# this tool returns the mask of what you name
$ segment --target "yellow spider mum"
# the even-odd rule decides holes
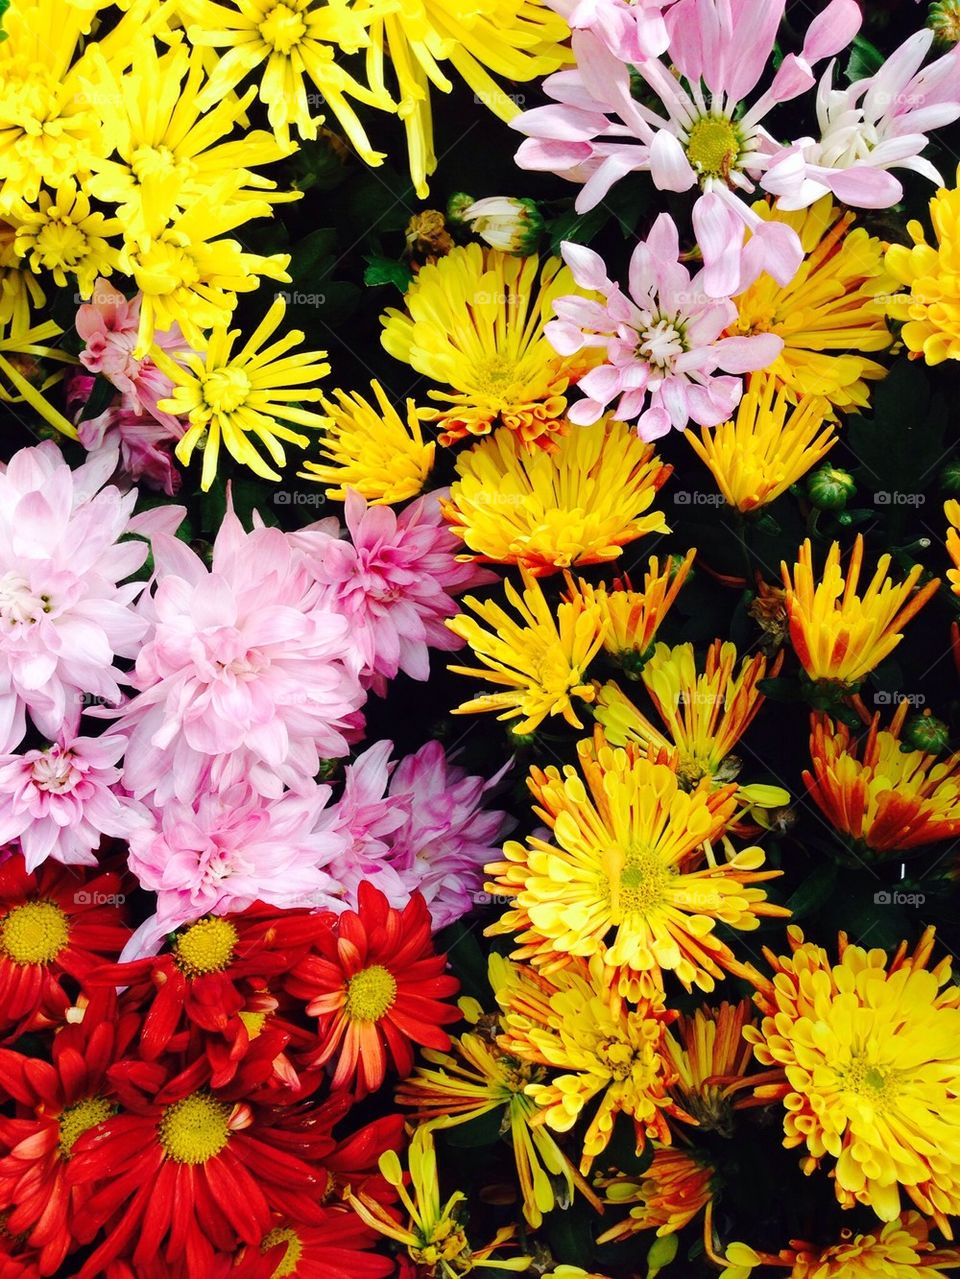
[[[900,1189],[952,1239],[948,1216],[960,1213],[960,1103],[956,1092],[960,1068],[960,986],[952,984],[949,957],[928,970],[935,930],[927,929],[912,955],[904,941],[888,964],[885,951],[849,945],[841,932],[838,963],[832,966],[825,950],[805,940],[796,926],[788,928],[791,955],[778,957],[764,949],[776,979],[762,982],[755,999],[764,1017],[759,1028],[744,1028],[759,1062],[772,1069],[774,1079],[755,1088],[757,1101],[784,1103],[785,1148],[807,1147],[802,1168],[809,1174],[830,1156],[837,1200],[845,1207],[867,1203],[883,1221],[894,1221],[900,1212]]]
[[[715,788],[706,781],[685,792],[672,768],[653,762],[632,745],[622,749],[609,746],[598,729],[595,738],[578,743],[579,773],[574,766],[531,768],[528,785],[535,799],[534,813],[552,831],[554,844],[531,834],[525,845],[510,840],[504,846],[504,861],[487,865],[487,891],[508,897],[513,905],[486,934],[516,933],[515,958],[528,959],[548,971],[568,963],[568,956],[596,957],[613,970],[622,993],[650,996],[662,986],[662,971],[673,971],[684,986],[712,990],[734,954],[714,933],[718,921],[737,930],[757,929],[760,916],[790,913],[767,902],[763,890],[749,886],[778,876],[779,871],[762,871],[764,852],[756,846],[717,860],[710,843],[720,840],[736,808],[735,786]]]
[[[260,71],[259,98],[266,105],[268,120],[278,139],[286,146],[292,127],[305,139],[315,139],[324,116],[311,116],[311,104],[321,102],[331,110],[359,155],[370,165],[382,164],[383,154],[374,151],[348,96],[367,105],[390,111],[394,106],[384,90],[372,90],[355,79],[342,66],[337,55],[355,53],[369,44],[367,28],[371,15],[364,15],[348,0],[330,0],[320,5],[304,0],[180,0],[189,41],[196,46],[221,50],[208,82],[196,102],[201,111],[212,107],[252,73]],[[317,90],[308,93],[305,78]]]
[[[358,393],[334,392],[334,402],[322,396],[321,401],[325,413],[324,432],[319,441],[320,451],[328,460],[324,462],[306,461],[299,477],[327,484],[326,497],[343,502],[348,488],[356,490],[373,505],[401,502],[420,493],[433,467],[436,444],[424,441],[421,423],[424,414],[409,398],[406,403],[406,422],[401,419],[378,382],[373,380],[370,385],[377,402],[376,407]]]
[[[930,365],[960,358],[960,280],[957,269],[957,256],[960,249],[960,189],[940,189],[930,201],[930,215],[937,242],[937,248],[927,243],[922,225],[913,219],[906,224],[914,246],[892,245],[886,253],[886,267],[897,282],[906,286],[908,292],[888,299],[887,311],[890,316],[904,322],[899,336],[907,348]]]
[[[456,458],[457,477],[443,506],[444,516],[474,554],[470,557],[481,562],[523,564],[537,577],[576,564],[602,563],[620,557],[623,546],[651,532],[669,533],[663,514],[650,508],[672,470],[624,423],[601,420],[589,427],[574,427],[551,452],[530,449],[516,433],[502,428]]]
[[[875,715],[865,739],[858,742],[845,724],[835,724],[825,716],[813,716],[810,744],[812,771],[804,770],[803,779],[810,796],[837,831],[875,851],[883,853],[906,850],[960,835],[960,752],[943,759],[920,750],[902,750],[900,736],[908,705],[902,702],[887,730],[879,730],[879,714]]]
[[[753,1024],[753,1009],[748,998],[734,1004],[704,1005],[689,1016],[683,1014],[666,1035],[665,1050],[677,1076],[670,1092],[680,1106],[695,1118],[701,1127],[728,1137],[733,1133],[733,1107],[727,1093],[727,1085],[738,1083],[744,1076],[751,1062],[751,1047],[744,1037],[744,1027]]]
[[[645,1231],[654,1230],[659,1237],[676,1233],[690,1223],[712,1199],[712,1186],[715,1170],[708,1161],[683,1149],[664,1148],[655,1150],[651,1162],[643,1173],[631,1175],[621,1173],[614,1177],[598,1178],[595,1184],[604,1191],[605,1202],[612,1205],[630,1207],[628,1216],[598,1236],[597,1243],[602,1244],[623,1241]]]
[[[632,743],[677,755],[677,769],[682,785],[693,786],[705,778],[715,783],[731,782],[739,773],[740,761],[731,754],[765,701],[757,686],[763,678],[778,674],[784,656],[779,653],[770,666],[762,653],[743,659],[737,671],[737,647],[731,642],[717,639],[708,648],[702,674],[697,671],[694,647],[690,642],[671,648],[661,642],[644,664],[639,676],[665,727],[666,735],[651,723],[613,681],[609,682],[598,691],[595,715],[609,741],[617,746]],[[779,804],[790,800],[785,792],[780,792]]]
[[[820,582],[815,580],[810,539],[803,542],[792,576],[785,563],[780,566],[785,586],[790,639],[802,667],[811,680],[830,682],[852,690],[896,648],[902,638],[902,629],[936,593],[940,581],[936,578],[914,593],[923,569],[916,564],[903,582],[897,585],[887,576],[892,557],[888,554],[881,555],[873,577],[862,597],[856,594],[862,565],[864,544],[862,536],[858,534],[844,578],[840,565],[840,545],[832,542]]]
[[[154,347],[150,355],[174,383],[173,396],[159,403],[163,410],[188,419],[191,424],[175,449],[178,460],[187,466],[196,447],[203,441],[202,490],[207,491],[215,478],[221,442],[232,457],[264,478],[278,480],[282,477],[266,462],[250,438],[258,439],[277,468],[286,464],[281,439],[306,448],[310,439],[280,423],[290,422],[305,426],[322,426],[323,418],[317,413],[298,407],[300,402],[320,399],[321,391],[308,385],[329,373],[324,352],[306,351],[291,355],[286,354],[304,338],[303,332],[293,329],[271,345],[263,345],[276,330],[285,313],[285,301],[278,297],[245,345],[234,354],[233,347],[241,332],[227,330],[224,324],[215,329],[204,352],[182,354],[183,365],[174,362],[162,349]]]
[[[555,257],[541,264],[535,256],[521,258],[473,244],[457,247],[436,262],[423,267],[407,291],[405,312],[390,307],[382,318],[382,343],[389,353],[432,380],[435,387],[448,386],[452,391],[431,389],[430,398],[451,406],[434,412],[442,427],[441,444],[451,444],[470,435],[488,435],[498,423],[518,433],[523,442],[546,444],[569,428],[565,418],[567,388],[574,376],[585,371],[583,356],[561,358],[543,335],[544,324],[552,317],[554,299],[577,290],[570,270]]]
[[[0,324],[0,402],[15,403],[27,403],[45,421],[62,434],[74,439],[78,439],[76,427],[44,397],[43,393],[63,377],[63,368],[44,376],[41,372],[38,386],[33,383],[41,360],[64,365],[77,364],[77,358],[50,344],[62,336],[62,330],[54,321],[48,320],[29,327]]]
[[[90,198],[71,180],[62,184],[53,196],[45,190],[39,193],[38,208],[33,209],[22,201],[14,210],[19,223],[16,233],[15,250],[36,271],[49,270],[56,284],[62,288],[68,287],[69,277],[75,278],[81,297],[89,297],[99,276],[109,276],[118,262],[118,251],[109,241],[109,237],[118,235],[122,228],[120,221],[91,210]]]
[[[586,606],[578,600],[557,604],[555,617],[536,579],[521,567],[524,588],[522,596],[508,581],[504,583],[506,599],[521,618],[518,622],[493,600],[480,601],[470,595],[462,600],[489,628],[463,613],[446,621],[446,625],[467,643],[483,668],[450,666],[451,671],[505,687],[502,692],[477,695],[454,710],[455,714],[499,711],[499,720],[519,721],[510,725],[517,734],[531,734],[546,717],[559,714],[574,728],[584,728],[574,709],[573,697],[591,703],[596,691],[586,677],[587,669],[603,643],[604,625],[599,606]]]
[[[569,1131],[592,1100],[600,1100],[582,1140],[581,1173],[588,1173],[596,1156],[607,1147],[618,1112],[633,1119],[638,1154],[650,1138],[668,1146],[672,1139],[666,1116],[688,1119],[672,1102],[666,1089],[670,1079],[662,1052],[663,1031],[674,1015],[664,1008],[662,992],[630,1004],[611,985],[611,975],[598,955],[588,961],[577,958],[548,976],[525,965],[515,965],[495,954],[490,956],[490,975],[505,1029],[500,1039],[502,1049],[521,1060],[562,1072],[550,1082],[528,1085],[527,1091],[540,1110],[541,1121],[559,1133]]]
[[[732,330],[739,334],[775,333],[784,340],[784,349],[768,370],[784,384],[794,399],[807,395],[823,397],[835,409],[847,411],[869,404],[869,382],[884,377],[886,367],[862,353],[888,350],[893,340],[876,299],[895,290],[895,281],[884,264],[884,244],[861,227],[853,227],[855,214],[843,211],[827,196],[805,210],[781,211],[760,200],[752,207],[764,220],[782,222],[796,230],[806,255],[791,283],[781,286],[766,272],[735,299],[739,318]]]
[[[947,570],[947,576],[954,594],[960,596],[960,503],[955,499],[950,499],[944,505],[944,510],[950,525],[947,531],[946,540],[946,547],[955,568]]]
[[[389,61],[399,87],[399,114],[405,125],[411,175],[418,198],[424,199],[429,193],[427,178],[436,170],[433,138],[431,88],[448,94],[454,85],[440,64],[446,61],[474,92],[474,99],[508,122],[520,112],[523,99],[505,92],[489,73],[517,82],[537,81],[573,59],[564,42],[570,37],[566,22],[540,0],[473,0],[468,10],[455,0],[361,0],[358,11],[371,17],[371,48],[368,58],[371,85],[382,88],[384,64]]]
[[[581,579],[574,581],[570,574],[566,574],[569,598],[579,597],[585,606],[599,605],[606,625],[603,647],[605,651],[622,665],[630,677],[634,678],[650,654],[657,632],[688,576],[697,553],[696,548],[691,548],[682,560],[678,557],[664,560],[662,564],[651,555],[641,590],[634,590],[629,577],[615,578],[611,590],[604,582],[594,586]]]
[[[691,429],[684,435],[696,453],[709,468],[726,502],[742,512],[749,512],[774,501],[825,455],[836,441],[832,425],[823,423],[829,411],[828,401],[812,396],[802,396],[795,407],[791,407],[792,393],[770,373],[752,375],[734,419],[712,429],[702,428],[699,440]]]
[[[432,1133],[423,1125],[413,1133],[408,1152],[409,1178],[405,1177],[397,1152],[389,1151],[380,1156],[380,1173],[395,1190],[408,1215],[408,1222],[402,1226],[381,1202],[361,1192],[357,1195],[347,1191],[346,1199],[356,1213],[369,1227],[404,1247],[418,1273],[428,1273],[440,1279],[455,1279],[476,1269],[525,1270],[531,1263],[529,1256],[495,1260],[491,1253],[512,1239],[516,1227],[510,1226],[499,1229],[492,1243],[478,1249],[472,1248],[462,1225],[462,1206],[467,1202],[464,1192],[455,1192],[445,1204],[441,1205],[436,1156]]]

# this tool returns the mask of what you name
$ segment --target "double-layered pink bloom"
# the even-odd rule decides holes
[[[639,434],[646,440],[658,439],[672,429],[683,430],[690,421],[709,427],[730,418],[742,395],[742,373],[764,368],[776,359],[784,345],[777,335],[764,334],[747,337],[722,337],[723,331],[736,320],[736,309],[730,298],[718,299],[706,295],[702,271],[692,278],[679,259],[678,230],[668,214],[659,215],[646,241],[638,242],[630,260],[628,293],[608,278],[602,257],[584,246],[564,242],[562,253],[580,288],[603,295],[602,302],[574,294],[561,297],[554,304],[558,318],[544,326],[547,337],[561,355],[571,355],[584,347],[602,347],[606,357],[577,384],[584,397],[570,405],[569,418],[580,425],[595,422],[610,406],[621,421],[637,420]]]

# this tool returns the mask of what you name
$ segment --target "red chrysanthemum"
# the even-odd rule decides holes
[[[264,1237],[258,1249],[246,1249],[233,1273],[238,1279],[383,1279],[395,1271],[395,1261],[373,1249],[380,1237],[362,1222],[350,1208],[334,1208],[327,1211],[326,1218],[321,1225],[297,1226],[279,1219]]]
[[[332,1081],[334,1089],[353,1087],[358,1098],[382,1086],[389,1058],[401,1077],[409,1074],[413,1066],[413,1043],[444,1051],[450,1045],[449,1037],[440,1027],[460,1019],[458,1008],[442,1001],[458,991],[457,978],[444,973],[445,956],[434,953],[430,917],[421,893],[415,894],[402,910],[391,907],[385,895],[366,881],[359,886],[358,911],[319,917],[314,953],[307,956],[286,981],[288,992],[307,1001],[307,1013],[318,1018],[318,1046],[308,1059],[312,1064],[337,1060]]]
[[[6,1231],[37,1252],[41,1275],[53,1275],[59,1268],[73,1243],[73,1223],[82,1201],[79,1191],[67,1186],[66,1171],[77,1139],[117,1110],[106,1073],[138,1032],[139,1019],[134,1013],[119,1015],[113,991],[97,992],[85,1008],[82,1020],[62,1026],[53,1039],[52,1062],[0,1048],[0,1078],[3,1088],[16,1105],[15,1117],[0,1117],[0,1207]]]
[[[96,965],[119,954],[131,933],[124,922],[121,907],[124,900],[121,878],[113,873],[88,874],[48,860],[33,873],[27,873],[22,855],[16,852],[0,865],[0,1039],[14,1040],[27,1031],[61,1022],[77,991],[65,988],[64,978],[82,981]]]

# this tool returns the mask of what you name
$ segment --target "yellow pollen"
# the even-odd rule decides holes
[[[180,1163],[192,1165],[202,1164],[219,1154],[227,1145],[229,1138],[229,1119],[232,1107],[216,1101],[207,1093],[197,1092],[171,1105],[165,1109],[158,1126],[159,1140],[168,1157]]]
[[[708,116],[698,120],[689,131],[686,147],[687,156],[692,166],[701,176],[726,179],[740,155],[740,142],[734,125],[727,118]]]
[[[202,379],[201,390],[204,401],[211,412],[232,413],[242,405],[250,395],[252,387],[248,376],[241,368],[228,367],[215,370]]]
[[[282,1242],[286,1243],[286,1248],[281,1259],[272,1273],[272,1279],[280,1279],[284,1276],[295,1274],[297,1265],[303,1251],[303,1244],[297,1232],[292,1227],[277,1227],[270,1231],[263,1239],[260,1246],[261,1252],[265,1253]]]
[[[292,48],[299,43],[306,31],[306,25],[301,15],[286,4],[280,3],[275,6],[259,26],[259,33],[264,42],[277,52],[288,55]]]
[[[69,1158],[76,1140],[86,1131],[117,1113],[117,1108],[103,1097],[91,1097],[78,1102],[64,1110],[59,1118],[59,1152],[63,1159]]]
[[[348,981],[345,1008],[346,1015],[352,1020],[372,1022],[377,1021],[388,1011],[395,1001],[397,986],[393,975],[382,965],[373,965],[358,972]]]
[[[507,357],[500,356],[478,363],[473,379],[477,393],[507,400],[519,398],[522,393],[516,362]]]
[[[30,902],[13,908],[0,922],[0,950],[16,964],[27,965],[52,963],[68,944],[70,928],[66,914],[53,902],[43,900]]]
[[[232,960],[238,937],[235,927],[228,920],[207,916],[191,926],[177,938],[173,946],[173,955],[180,970],[190,978],[224,970]]]
[[[596,1049],[596,1058],[607,1067],[615,1079],[622,1080],[627,1078],[631,1072],[635,1055],[632,1046],[619,1040],[613,1039],[605,1039],[598,1043]]]
[[[878,1067],[869,1063],[861,1056],[855,1056],[846,1070],[842,1072],[843,1087],[879,1107],[889,1106],[895,1101],[900,1089],[900,1077],[897,1071]]]

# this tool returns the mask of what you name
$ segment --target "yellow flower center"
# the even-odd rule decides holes
[[[148,146],[140,146],[133,151],[129,166],[139,183],[150,177],[163,177],[175,173],[179,167],[179,162],[170,148],[163,146],[156,147]]]
[[[67,915],[54,903],[46,900],[29,902],[13,908],[0,922],[0,950],[13,962],[20,965],[46,964],[54,962],[69,942],[70,927]]]
[[[154,238],[149,249],[138,249],[132,263],[137,284],[145,294],[160,296],[171,294],[179,288],[193,286],[200,278],[196,263],[187,251],[179,245]]]
[[[463,1274],[471,1268],[470,1263],[471,1253],[466,1235],[456,1220],[445,1214],[426,1235],[421,1235],[419,1245],[412,1245],[407,1249],[411,1258],[417,1265],[433,1271],[441,1262],[456,1263],[452,1268]]]
[[[611,920],[614,924],[620,924],[630,914],[647,914],[663,904],[671,877],[671,873],[657,853],[649,851],[629,851],[625,854],[618,850],[612,850],[606,878]]]
[[[300,13],[286,4],[280,2],[269,13],[259,27],[260,37],[276,52],[287,55],[293,47],[298,44],[306,32],[306,25]]]
[[[232,960],[238,937],[235,926],[227,920],[208,916],[194,924],[176,939],[172,949],[175,961],[182,972],[190,978],[224,970]]]
[[[632,1046],[620,1040],[614,1039],[605,1039],[598,1043],[595,1050],[597,1059],[610,1071],[613,1078],[619,1080],[625,1079],[630,1075],[633,1065],[635,1054]]]
[[[89,242],[85,232],[65,218],[48,221],[40,228],[33,246],[35,252],[41,257],[43,265],[52,268],[59,265],[73,267],[82,262],[90,250]]]
[[[377,1021],[385,1014],[394,1003],[397,990],[395,978],[386,968],[380,965],[373,965],[358,972],[348,981],[345,1008],[345,1013],[351,1020],[372,1022]]]
[[[201,380],[201,395],[207,407],[214,413],[232,413],[246,401],[252,389],[249,378],[243,370],[235,367],[225,367],[214,371]]]
[[[726,179],[739,157],[741,149],[740,140],[736,129],[732,122],[724,117],[706,116],[698,120],[689,131],[686,147],[687,156],[692,166],[701,176]]]
[[[474,378],[476,389],[479,393],[511,401],[520,397],[517,366],[513,360],[503,356],[496,356],[479,363],[476,367]]]
[[[74,1104],[63,1111],[59,1119],[59,1151],[62,1158],[69,1158],[76,1140],[86,1131],[117,1113],[117,1108],[103,1097],[91,1097]]]
[[[180,1163],[194,1165],[204,1163],[218,1154],[228,1145],[230,1106],[216,1101],[207,1093],[197,1092],[171,1105],[165,1109],[158,1126],[159,1140],[168,1157]]]
[[[303,1251],[303,1244],[297,1232],[292,1227],[277,1227],[269,1232],[263,1239],[260,1246],[262,1253],[266,1253],[281,1242],[286,1242],[286,1248],[281,1259],[272,1273],[272,1279],[280,1279],[284,1276],[295,1274],[297,1265]]]
[[[885,1069],[869,1062],[863,1056],[855,1056],[847,1069],[842,1072],[843,1086],[850,1091],[881,1109],[894,1104],[900,1090],[900,1072],[892,1069]]]

